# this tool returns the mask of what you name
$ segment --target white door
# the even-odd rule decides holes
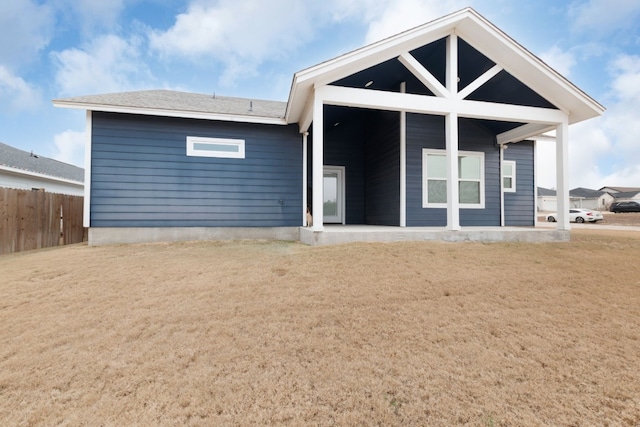
[[[343,167],[325,166],[323,176],[323,185],[324,189],[323,198],[323,211],[324,223],[333,223],[344,224],[345,217],[344,212],[344,187],[344,178],[345,172]]]

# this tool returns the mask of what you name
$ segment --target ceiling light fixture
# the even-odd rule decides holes
[[[365,85],[366,88],[370,87],[374,82],[372,81],[374,80],[369,80],[371,81],[368,81]]]

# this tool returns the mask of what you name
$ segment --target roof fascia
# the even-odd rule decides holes
[[[12,167],[0,165],[0,170],[8,172],[12,174],[44,179],[57,182],[79,186],[80,187],[84,187],[84,182],[76,181],[60,177],[45,174]]]
[[[136,107],[128,107],[91,103],[77,102],[62,100],[54,100],[52,105],[62,108],[81,109],[89,111],[109,112],[155,116],[212,120],[233,122],[252,123],[282,125],[288,124],[283,118],[275,118],[256,116],[236,115],[188,111],[180,110],[172,110],[148,108]]]

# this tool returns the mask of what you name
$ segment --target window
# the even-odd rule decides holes
[[[503,189],[504,192],[516,192],[516,161],[503,161],[502,171]]]
[[[459,151],[458,156],[458,179],[459,201],[461,208],[484,208],[484,153]],[[423,149],[423,207],[446,207],[447,199],[447,173],[446,154],[445,150]]]
[[[245,141],[241,139],[234,139],[212,138],[187,136],[186,146],[187,156],[213,157],[222,158],[236,158],[245,159]]]

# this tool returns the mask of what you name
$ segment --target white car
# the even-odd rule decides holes
[[[570,209],[569,214],[569,221],[578,223],[591,222],[595,222],[603,220],[603,216],[601,212],[584,209],[579,209]],[[547,222],[557,222],[557,213],[551,213],[546,216]]]

